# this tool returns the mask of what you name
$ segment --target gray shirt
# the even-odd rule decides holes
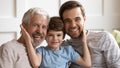
[[[0,68],[32,68],[29,62],[26,50],[24,46],[22,45],[24,44],[19,43],[15,40],[13,40],[4,44],[0,47]]]
[[[87,44],[89,48],[92,62],[92,67],[90,68],[120,68],[120,50],[118,45],[116,41],[112,35],[110,33],[106,32],[95,32],[91,31],[90,33],[88,30],[87,39]],[[67,40],[62,43],[64,44],[68,44],[72,45],[77,52],[82,55],[83,51],[82,53],[82,45],[79,41],[78,39],[77,41],[75,40],[69,39],[71,40]],[[72,64],[70,68],[79,68],[82,67],[75,64]]]

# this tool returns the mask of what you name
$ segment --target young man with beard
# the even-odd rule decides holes
[[[25,40],[23,36],[23,33],[20,38],[17,40],[15,40],[15,39],[3,44],[0,48],[0,68],[32,68],[32,67],[28,59],[28,57],[26,47]],[[48,16],[47,12],[42,9],[38,8],[32,8],[28,10],[24,15],[22,20],[22,24],[29,34],[32,39],[32,43],[35,49],[38,45],[40,45],[43,40],[45,39],[47,28],[49,20],[49,16]]]
[[[72,45],[75,50],[81,55],[83,55],[84,52],[82,52],[82,44],[84,44],[80,41],[84,41],[87,42],[88,47],[89,47],[91,58],[92,63],[92,67],[90,68],[120,68],[120,50],[117,43],[112,35],[108,32],[102,31],[104,32],[100,31],[102,32],[89,31],[84,29],[85,21],[86,21],[86,17],[84,8],[79,2],[75,1],[68,1],[66,2],[60,7],[59,14],[64,23],[65,27],[65,30],[67,34],[72,38],[68,40],[67,40],[62,44],[66,45],[65,44],[67,45],[68,44]],[[71,68],[79,68],[82,67],[74,63],[72,63],[70,67]],[[83,34],[85,30],[86,36],[86,39],[82,39],[80,38],[84,36]]]

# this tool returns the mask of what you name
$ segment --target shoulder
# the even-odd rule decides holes
[[[48,51],[47,47],[42,46],[37,48],[36,49],[37,53],[43,54],[44,53]]]
[[[88,34],[87,36],[88,40],[91,39],[100,40],[102,38],[109,38],[113,37],[111,33],[107,31],[92,31],[88,32]]]
[[[3,49],[8,49],[6,50],[11,49],[13,49],[15,46],[15,40],[10,40],[12,41],[9,41],[5,43],[2,44],[0,48]]]
[[[70,52],[75,50],[74,49],[72,46],[68,45],[69,46],[62,46],[63,50]]]
[[[62,46],[66,46],[69,45],[68,41],[70,40],[65,40],[62,42]]]
[[[96,36],[101,36],[111,34],[107,31],[88,31],[88,35],[86,36],[91,36],[95,35]]]
[[[106,50],[113,48],[114,50],[114,48],[118,48],[118,45],[114,37],[110,32],[106,31],[101,31],[99,32],[90,32],[87,38],[88,42],[88,43],[92,43],[97,46],[101,49]]]
[[[17,49],[20,47],[17,48],[16,46],[17,44],[15,46],[15,40],[10,40],[12,41],[9,41],[1,45],[0,50],[0,54],[4,56],[14,56],[17,50],[18,51]]]

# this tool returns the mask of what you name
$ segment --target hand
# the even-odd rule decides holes
[[[80,35],[80,39],[83,44],[85,42],[86,44],[86,32],[87,31],[83,30]]]
[[[22,24],[20,25],[22,34],[24,39],[26,43],[29,42],[33,41],[32,40],[29,34],[23,26]]]

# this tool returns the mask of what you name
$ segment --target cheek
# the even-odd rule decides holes
[[[84,27],[84,23],[81,23],[77,24],[80,28],[83,28]]]
[[[65,26],[65,30],[69,28],[69,25],[67,24],[65,24],[64,28]]]
[[[46,37],[47,34],[47,30],[44,30],[43,33]]]
[[[31,36],[34,31],[33,29],[29,28],[27,28],[27,31]]]
[[[60,39],[58,40],[63,41],[63,35],[58,38]]]
[[[51,40],[50,36],[49,39],[47,36],[46,41],[49,45],[51,41]]]

